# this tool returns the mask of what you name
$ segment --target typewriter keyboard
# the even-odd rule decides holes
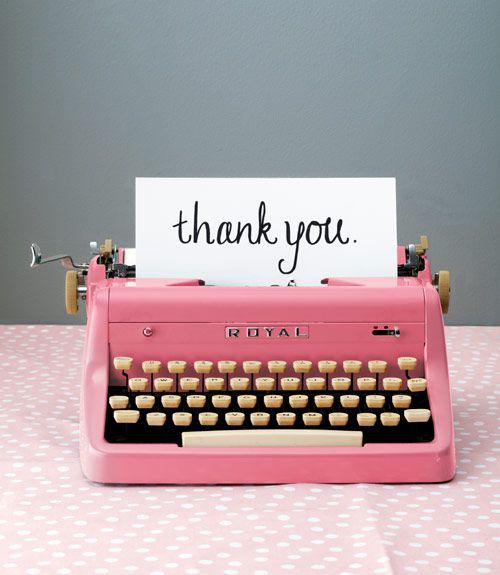
[[[289,365],[284,361],[244,361],[239,367],[236,361],[195,361],[190,367],[186,361],[174,360],[164,363],[155,360],[145,361],[141,366],[144,377],[128,377],[134,360],[128,357],[115,357],[113,367],[122,373],[125,385],[109,387],[105,432],[106,441],[114,443],[174,443],[180,446],[214,446],[335,445],[360,446],[366,443],[406,443],[431,441],[435,435],[427,393],[427,381],[421,377],[411,377],[418,361],[411,357],[398,357],[399,377],[385,377],[387,362],[380,360],[369,361],[366,366],[359,360],[345,360],[338,365],[335,360],[298,360]]]

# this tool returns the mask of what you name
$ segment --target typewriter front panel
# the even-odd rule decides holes
[[[109,328],[109,393],[105,437],[111,443],[183,443],[188,436],[207,431],[313,430],[361,432],[361,444],[374,443],[429,442],[435,437],[425,382],[424,322],[395,323],[391,322],[234,322],[219,322],[164,322],[110,323]],[[125,370],[115,358],[132,359]]]

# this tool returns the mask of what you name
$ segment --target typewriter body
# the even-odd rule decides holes
[[[256,483],[442,482],[453,478],[455,467],[452,415],[442,314],[448,310],[449,272],[431,275],[426,253],[427,241],[423,236],[420,244],[398,247],[398,278],[325,279],[314,286],[223,287],[206,285],[199,279],[135,279],[134,250],[118,248],[109,240],[93,248],[91,263],[76,265],[67,255],[44,259],[34,243],[32,266],[59,259],[67,269],[66,302],[68,312],[76,313],[79,298],[85,301],[88,319],[84,352],[81,397],[81,461],[84,474],[93,481],[108,483]]]

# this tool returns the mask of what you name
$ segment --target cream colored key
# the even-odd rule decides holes
[[[151,409],[154,405],[155,401],[155,397],[151,395],[138,395],[140,396],[136,396],[135,401],[137,408],[144,409]]]
[[[181,401],[181,397],[178,395],[163,395],[161,398],[161,402],[163,407],[166,408],[175,408],[179,407]]]
[[[359,403],[359,396],[355,395],[343,395],[341,396],[340,397],[340,402],[343,408],[354,408],[358,407]]]
[[[137,423],[140,416],[140,412],[136,410],[117,410],[113,412],[114,419],[118,423]]]
[[[295,360],[297,361],[293,361],[293,368],[296,373],[309,373],[312,367],[312,362],[308,360]]]
[[[427,388],[427,380],[424,378],[413,378],[407,380],[408,389],[412,392],[421,392],[426,390]]]
[[[112,409],[123,409],[127,407],[129,403],[129,399],[128,396],[110,396],[109,399],[109,404]]]
[[[228,408],[231,402],[231,396],[227,395],[213,395],[212,398],[212,403],[214,407],[219,408]]]
[[[163,426],[166,420],[166,414],[161,412],[151,412],[146,415],[147,424],[150,426]]]
[[[160,361],[152,360],[142,361],[142,368],[144,372],[144,373],[151,374],[156,374],[160,372],[161,368],[161,363]]]
[[[294,391],[299,389],[301,384],[301,380],[299,378],[291,377],[283,377],[280,381],[281,389],[289,391]]]
[[[196,373],[201,374],[209,374],[211,371],[213,366],[213,362],[204,360],[200,361],[195,361],[194,364],[194,369]]]
[[[180,378],[180,384],[181,390],[186,391],[194,391],[198,388],[199,384],[199,378],[189,377],[184,377]]]
[[[162,378],[155,378],[154,381],[154,387],[155,391],[160,392],[168,391],[172,390],[173,385],[174,381],[172,378],[160,377]]]
[[[386,361],[380,360],[371,360],[369,361],[368,362],[368,368],[371,374],[372,373],[385,373],[388,365]]]
[[[171,360],[173,361],[168,361],[167,366],[168,371],[173,374],[181,374],[185,372],[187,364],[187,362],[182,360]]]
[[[175,426],[187,426],[191,425],[192,421],[192,413],[188,412],[174,412],[172,415],[172,420]]]
[[[358,360],[346,360],[344,361],[343,362],[343,368],[345,373],[359,373],[361,369],[362,365],[362,362]]]
[[[268,371],[271,373],[276,373],[280,374],[284,372],[286,368],[287,364],[287,362],[286,361],[276,360],[270,360],[272,361],[268,361]]]
[[[417,359],[413,357],[398,357],[398,365],[400,369],[406,371],[410,371],[416,369],[417,365]]]
[[[322,420],[322,415],[321,413],[313,412],[306,412],[308,413],[304,413],[302,417],[303,421],[306,426],[317,426],[321,424]]]
[[[311,378],[306,378],[306,386],[308,390],[315,391],[320,390],[324,390],[326,386],[326,382],[325,378],[321,377],[309,377]]]
[[[425,423],[430,419],[431,413],[429,409],[406,409],[404,412],[404,416],[406,420],[410,423]]]
[[[334,402],[334,396],[330,395],[315,395],[314,400],[316,407],[321,408],[331,408]]]
[[[283,396],[279,395],[271,394],[269,395],[265,395],[264,398],[264,403],[267,409],[268,408],[279,408],[282,406],[283,402]]]
[[[332,360],[320,360],[322,361],[318,361],[318,371],[321,373],[326,374],[330,374],[335,372],[337,366],[337,362]]]
[[[217,378],[219,377],[215,378],[206,378],[204,384],[205,382],[205,389],[208,391],[219,391],[224,389],[225,382],[223,378]]]
[[[374,426],[377,418],[375,414],[371,413],[358,413],[357,415],[357,419],[358,425],[363,427],[368,426]]]
[[[384,406],[385,402],[385,396],[381,395],[367,395],[365,399],[367,407],[372,409],[375,408],[381,408]]]
[[[308,400],[308,396],[303,394],[295,394],[297,395],[293,395],[289,396],[289,403],[291,407],[295,409],[299,408],[303,408],[307,406]]]
[[[129,370],[132,368],[133,364],[133,358],[129,357],[114,357],[113,362],[115,369],[120,370]]]
[[[204,395],[198,395],[194,394],[196,395],[187,395],[186,399],[188,407],[193,408],[202,408],[205,406],[206,400],[206,396]]]
[[[213,412],[201,412],[198,416],[199,421],[200,425],[205,426],[213,426],[217,424],[218,418],[218,414]]]
[[[229,412],[225,414],[225,420],[227,425],[232,426],[239,426],[243,425],[245,418],[245,414],[241,412]]]
[[[230,378],[230,386],[232,390],[237,391],[244,391],[248,389],[250,383],[250,379],[246,377],[232,377],[234,378]]]
[[[182,448],[199,447],[274,447],[278,446],[287,447],[319,447],[324,446],[337,447],[341,446],[352,447],[361,447],[363,443],[363,432],[357,431],[310,429],[242,429],[238,430],[222,430],[187,432],[182,433]]]
[[[399,424],[400,420],[400,416],[398,413],[388,412],[384,412],[380,414],[380,419],[383,426],[396,426]]]
[[[257,390],[264,391],[269,391],[274,389],[275,385],[275,381],[273,378],[265,377],[255,378],[255,386]]]
[[[148,383],[148,379],[144,378],[130,378],[128,381],[128,386],[131,391],[144,391],[147,389]]]
[[[292,412],[281,412],[276,415],[277,422],[279,426],[283,427],[288,426],[292,426],[295,424],[296,418],[296,414]]]
[[[402,408],[406,409],[410,407],[411,402],[411,398],[412,399],[410,395],[393,395],[392,398],[392,402],[394,407],[398,409],[402,409]]]
[[[265,412],[255,412],[250,415],[251,422],[253,426],[266,426],[269,424],[270,418],[270,414]]]
[[[235,369],[236,369],[237,363],[236,361],[228,360],[220,360],[222,361],[218,361],[218,369],[219,373],[226,374],[226,373],[230,374],[234,373]]]
[[[342,377],[338,377],[336,378],[332,378],[331,382],[332,386],[333,389],[337,391],[344,391],[349,389],[351,385],[351,380],[348,378]]]
[[[376,380],[375,378],[367,377],[361,377],[357,379],[356,383],[359,390],[370,391],[376,390]]]
[[[255,406],[257,401],[257,397],[254,395],[239,395],[237,398],[237,402],[239,407],[242,408],[254,408]]]
[[[333,412],[329,414],[329,422],[331,426],[344,426],[347,424],[348,420],[348,414],[343,412]]]
[[[402,381],[400,378],[390,377],[385,377],[387,378],[383,378],[383,386],[384,390],[391,391],[396,391],[400,390],[402,385]]]
[[[261,371],[262,363],[259,361],[250,360],[248,361],[244,361],[243,364],[243,369],[244,373],[249,374],[257,374]]]

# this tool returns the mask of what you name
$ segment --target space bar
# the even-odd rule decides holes
[[[296,429],[282,430],[277,429],[259,430],[227,430],[186,432],[182,432],[182,447],[251,447],[292,446],[296,447],[303,446],[342,446],[361,447],[363,442],[363,433],[359,431],[321,430],[300,430]]]

